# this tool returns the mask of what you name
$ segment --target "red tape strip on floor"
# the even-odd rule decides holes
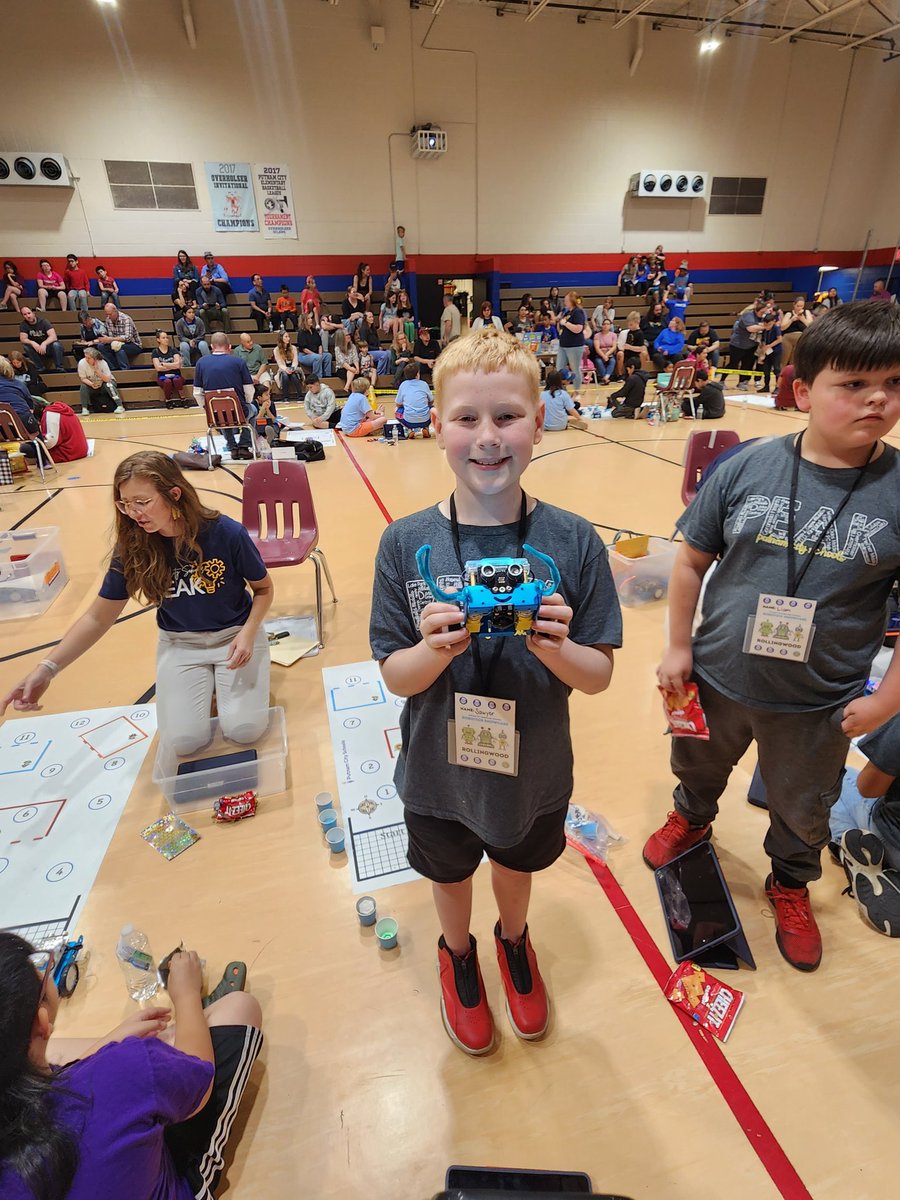
[[[339,439],[347,455],[388,524],[392,523],[393,519],[362,467],[350,449],[344,436],[340,430],[336,430]]]
[[[672,1013],[678,1018],[722,1096],[784,1200],[814,1200],[715,1040],[684,1013],[672,1006]],[[588,858],[587,863],[658,985],[664,991],[671,972],[670,967],[623,890],[605,863]]]

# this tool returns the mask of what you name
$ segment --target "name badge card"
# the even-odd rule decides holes
[[[464,693],[454,693],[454,719],[449,722],[448,735],[448,760],[455,765],[513,776],[517,775],[519,746],[515,722],[516,703],[510,700]]]
[[[745,653],[758,655],[778,661],[807,662],[815,631],[814,618],[817,604],[815,600],[761,593],[755,615],[748,618],[743,648]]]

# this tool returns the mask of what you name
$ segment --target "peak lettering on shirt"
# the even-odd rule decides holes
[[[879,561],[875,540],[877,534],[888,526],[887,520],[854,511],[848,518],[842,517],[828,532],[817,552],[818,556],[829,558],[839,562],[849,562],[860,554],[867,565],[876,566]],[[747,497],[738,512],[733,525],[733,535],[738,535],[744,528],[760,522],[755,542],[786,547],[789,504],[789,497],[756,494]],[[807,553],[834,516],[834,510],[827,506],[818,506],[795,533],[795,551],[802,555]],[[796,500],[795,513],[799,516],[802,512],[803,500]],[[838,527],[846,519],[849,523],[842,537]]]
[[[173,581],[168,597],[213,595],[223,582],[226,568],[224,562],[220,559],[215,558],[202,561],[200,565],[188,565],[177,567],[173,572]]]

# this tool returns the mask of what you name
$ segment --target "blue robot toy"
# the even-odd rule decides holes
[[[437,585],[430,571],[430,545],[425,544],[416,553],[417,568],[436,600],[456,604],[462,609],[465,627],[471,635],[486,637],[524,635],[530,631],[544,597],[556,591],[560,583],[560,574],[553,559],[525,543],[523,549],[526,553],[544,563],[550,573],[550,580],[533,579],[530,562],[525,558],[490,558],[466,561],[463,573],[465,584],[460,592],[446,592]]]

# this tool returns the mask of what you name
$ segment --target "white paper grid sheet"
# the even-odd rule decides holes
[[[322,675],[329,720],[352,889],[357,894],[419,879],[406,862],[407,837],[402,805],[392,781],[400,742],[399,717],[405,701],[386,691],[376,662],[370,661],[322,669]]]
[[[0,725],[0,927],[14,929],[32,941],[74,931],[93,882],[157,729],[154,704],[43,716],[25,714]]]

